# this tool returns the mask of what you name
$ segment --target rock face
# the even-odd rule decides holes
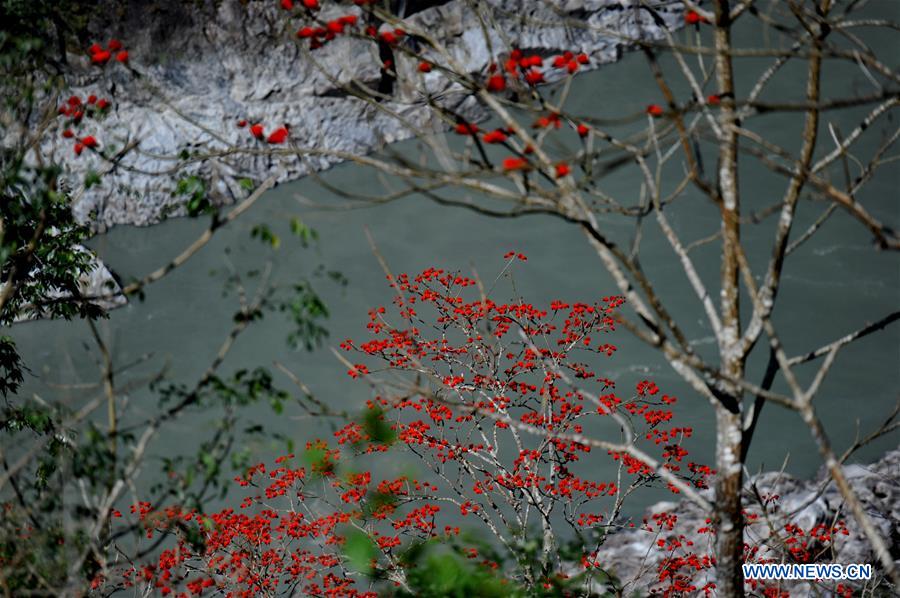
[[[847,512],[843,499],[834,484],[824,473],[814,480],[803,481],[782,473],[768,472],[754,477],[748,487],[755,487],[762,497],[777,495],[779,510],[771,518],[783,538],[787,536],[783,529],[784,519],[780,514],[797,513],[789,519],[807,532],[820,523],[829,528],[839,519],[846,523],[848,535],[835,534],[835,552],[822,555],[818,562],[846,564],[861,563],[872,564],[877,572],[880,565],[863,533],[851,514]],[[603,568],[612,572],[627,585],[625,595],[645,595],[659,583],[659,566],[669,553],[658,548],[656,540],[682,533],[695,544],[686,550],[701,554],[710,552],[710,535],[689,532],[706,526],[706,515],[692,503],[684,501],[679,503],[665,502],[657,503],[648,510],[646,518],[652,522],[654,514],[669,513],[677,515],[678,521],[674,532],[657,535],[643,530],[628,531],[611,535],[603,545],[597,559]],[[891,549],[896,563],[900,566],[900,448],[887,452],[880,460],[868,465],[853,464],[845,466],[845,473],[851,486],[856,492],[870,518]],[[770,536],[768,524],[761,518],[746,528],[745,541],[753,545]],[[791,596],[819,595],[805,582],[784,583]],[[715,579],[715,569],[699,574],[698,588]],[[762,549],[757,557],[784,562],[780,554]],[[754,496],[745,495],[745,504],[757,504]]]
[[[378,46],[370,40],[342,36],[311,52],[294,33],[310,19],[290,16],[275,0],[248,2],[221,0],[216,3],[163,1],[152,3],[131,0],[119,16],[94,24],[95,39],[103,43],[112,35],[122,40],[130,55],[131,70],[111,60],[104,68],[89,65],[89,56],[70,56],[72,93],[112,98],[112,108],[100,122],[86,120],[77,135],[93,135],[106,150],[135,145],[113,168],[91,152],[73,155],[72,140],[53,135],[45,148],[64,164],[72,188],[79,189],[90,171],[102,173],[102,183],[82,192],[73,208],[78,219],[99,231],[116,224],[148,225],[185,212],[186,195],[176,194],[177,180],[195,174],[210,184],[212,201],[226,204],[246,194],[240,179],[260,181],[273,173],[281,183],[413,135],[411,127],[433,130],[444,126],[422,100],[425,89],[468,118],[482,117],[478,107],[438,72],[418,73],[418,59],[395,52],[400,81],[390,99],[375,105],[350,96],[342,86],[353,80],[376,86],[380,78]],[[590,68],[616,59],[631,40],[661,37],[660,22],[675,30],[683,21],[683,6],[676,0],[568,0],[548,3],[541,0],[489,0],[488,5],[506,39],[495,32],[489,37],[493,56],[470,4],[462,0],[418,2],[407,0],[405,23],[441,41],[468,73],[482,73],[512,45],[547,56],[570,50],[590,55]],[[274,157],[257,151],[264,147],[236,122],[263,123],[267,132],[288,123],[291,146],[316,150],[303,156]],[[334,5],[324,2],[321,21],[360,11],[349,3]],[[434,56],[421,46],[422,58]],[[405,126],[391,112],[409,121]]]

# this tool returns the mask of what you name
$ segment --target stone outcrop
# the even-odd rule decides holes
[[[341,37],[310,53],[294,34],[309,19],[291,18],[277,0],[201,0],[196,2],[123,0],[99,0],[90,25],[90,42],[119,38],[130,53],[129,68],[112,60],[102,68],[92,66],[88,53],[67,55],[69,93],[86,99],[91,94],[111,100],[111,107],[102,119],[84,119],[75,134],[97,138],[107,160],[87,150],[77,156],[73,151],[75,140],[61,136],[67,125],[62,117],[51,128],[41,150],[64,169],[64,185],[73,191],[73,211],[78,221],[101,233],[115,224],[151,225],[171,216],[185,215],[189,195],[178,192],[178,181],[195,175],[209,187],[208,199],[223,206],[245,196],[250,185],[273,175],[282,183],[413,136],[410,126],[429,132],[446,126],[422,100],[424,90],[439,97],[456,112],[474,121],[484,116],[475,103],[438,73],[418,74],[416,59],[395,53],[400,79],[416,83],[396,86],[390,100],[379,103],[383,110],[348,93],[344,86],[353,80],[376,87],[380,74],[377,44],[365,39]],[[567,0],[551,4],[542,0],[489,0],[504,40],[495,31],[490,39],[493,57],[470,5],[463,0],[404,0],[396,6],[412,29],[418,28],[443,44],[467,73],[483,73],[509,44],[547,56],[567,50],[588,53],[591,69],[618,58],[631,40],[661,37],[660,23],[673,30],[683,22],[683,5],[677,0]],[[290,124],[292,146],[318,150],[303,157],[274,158],[259,151],[261,145],[235,123],[242,119],[272,128]],[[108,269],[97,259],[97,266],[83,281],[83,295],[107,295],[118,286]],[[361,11],[349,3],[323,2],[322,20]],[[103,305],[111,308],[125,302],[118,299]]]
[[[299,43],[294,32],[309,20],[289,17],[276,0],[249,2],[222,0],[216,3],[146,2],[128,1],[120,17],[111,16],[94,24],[94,37],[103,44],[112,35],[122,40],[129,51],[133,72],[112,61],[101,69],[90,65],[88,56],[70,56],[72,93],[113,98],[110,114],[99,122],[87,121],[78,134],[93,134],[105,148],[135,146],[113,169],[90,151],[75,157],[71,140],[53,134],[45,149],[56,155],[66,169],[72,189],[79,189],[90,171],[102,173],[102,182],[80,194],[73,208],[78,219],[99,231],[116,224],[148,225],[185,212],[186,196],[175,193],[178,179],[194,174],[209,182],[213,201],[228,204],[247,193],[240,180],[260,181],[273,173],[281,183],[330,166],[348,155],[365,154],[413,135],[390,111],[425,131],[445,126],[421,100],[424,88],[470,119],[482,117],[478,107],[437,72],[419,74],[416,60],[396,52],[401,82],[382,109],[349,95],[342,86],[353,80],[375,85],[380,78],[378,50],[373,41],[343,36],[311,52]],[[549,56],[568,50],[588,53],[591,68],[616,59],[632,40],[661,37],[660,22],[675,30],[683,21],[683,5],[675,0],[566,0],[561,2],[490,0],[490,4],[507,41],[525,50]],[[406,23],[441,41],[468,73],[482,73],[508,44],[497,33],[492,34],[493,59],[471,5],[461,0],[420,2],[406,1]],[[293,145],[317,149],[320,153],[280,159],[252,151],[261,147],[246,130],[235,125],[241,119],[264,124],[268,131],[289,123]],[[322,20],[360,11],[350,3],[323,3]],[[209,152],[224,154],[213,158],[192,158]],[[426,58],[431,50],[420,48]]]
[[[789,520],[807,531],[820,524],[830,527],[838,520],[845,521],[849,535],[836,534],[834,555],[825,555],[819,560],[843,564],[870,563],[879,571],[880,566],[866,538],[851,514],[847,512],[843,499],[835,486],[824,473],[811,480],[800,480],[783,473],[769,472],[754,476],[751,482],[762,496],[778,495],[779,513],[796,513]],[[683,502],[661,502],[652,506],[646,514],[648,521],[657,513],[674,513],[678,518],[675,532],[656,535],[643,530],[627,531],[610,535],[601,548],[597,559],[603,568],[612,572],[624,583],[628,583],[626,595],[645,595],[657,584],[659,566],[668,553],[658,549],[656,540],[683,533],[695,545],[687,550],[699,553],[708,552],[710,536],[689,531],[706,527],[706,515],[693,503]],[[867,465],[853,464],[845,465],[845,473],[874,524],[892,549],[893,558],[900,566],[900,448],[887,452],[880,460]],[[767,522],[760,520],[748,526],[745,537],[748,543],[753,544],[770,535]],[[792,596],[817,595],[806,582],[794,582],[786,585]],[[701,584],[715,580],[715,570],[700,575]],[[767,558],[782,562],[779,554],[759,552],[758,558]],[[753,496],[746,495],[745,504],[757,504]],[[774,516],[771,521],[779,522],[779,516]],[[778,531],[784,535],[782,522]]]

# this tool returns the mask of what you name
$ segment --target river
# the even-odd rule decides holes
[[[285,321],[278,315],[268,317],[241,336],[222,366],[223,373],[280,361],[294,371],[322,400],[339,408],[353,408],[370,396],[365,386],[351,380],[330,350],[345,338],[364,339],[367,308],[389,303],[391,294],[363,231],[368,228],[393,272],[415,272],[429,266],[470,271],[474,266],[483,279],[493,279],[503,265],[502,255],[511,249],[528,254],[528,263],[515,268],[516,291],[537,303],[554,299],[591,300],[617,291],[583,236],[571,225],[544,215],[495,221],[462,209],[442,207],[419,195],[369,209],[335,209],[341,200],[310,177],[272,189],[248,213],[224,229],[189,262],[146,290],[146,298],[114,311],[98,326],[112,348],[117,366],[140,362],[119,375],[120,382],[154,373],[167,363],[170,380],[188,383],[200,377],[229,331],[237,303],[234,293],[223,294],[223,281],[230,269],[240,272],[271,262],[273,281],[283,284],[313,273],[319,265],[342,272],[349,282],[345,288],[324,278],[312,278],[331,311],[329,341],[316,351],[291,350],[285,346]],[[898,308],[900,296],[900,269],[895,256],[874,250],[863,226],[838,212],[815,238],[790,257],[774,317],[790,354],[802,353]],[[871,430],[896,403],[900,377],[900,326],[865,338],[841,353],[816,402],[835,447],[844,449],[860,431]],[[40,321],[15,325],[12,333],[32,371],[22,392],[77,405],[99,390],[99,359],[85,322]],[[122,279],[129,281],[167,262],[202,232],[208,220],[179,218],[146,229],[121,226],[93,239],[90,245]],[[620,330],[615,341],[620,347],[607,372],[625,392],[638,380],[649,377],[680,398],[680,419],[697,430],[689,446],[710,461],[714,439],[710,409],[655,353]],[[661,99],[642,56],[630,54],[617,63],[575,78],[570,110],[605,118]],[[765,410],[749,459],[750,471],[782,467],[799,476],[812,475],[821,463],[808,432],[797,416],[774,405]],[[671,251],[653,221],[646,222],[641,258],[675,315],[687,320],[685,326],[703,354],[712,355],[711,333],[700,320],[701,311]],[[273,433],[254,445],[262,458],[285,452],[275,431],[301,442],[328,433],[320,422],[304,419],[294,406],[278,416],[261,405],[248,415]],[[719,218],[713,208],[690,192],[669,214],[677,231],[689,241],[714,233]],[[741,173],[744,206],[752,211],[782,197],[785,180],[744,159]],[[900,226],[897,202],[900,177],[895,169],[880,174],[859,198],[877,219]],[[188,450],[215,412],[178,420],[155,447],[156,455]],[[770,140],[796,150],[802,114],[753,118],[754,129]],[[322,174],[324,181],[351,190],[377,194],[383,182],[371,172],[346,163]],[[826,75],[825,96],[867,91],[865,78],[851,65],[843,65]],[[801,99],[805,73],[799,64],[775,77],[769,97]],[[759,227],[745,229],[756,271],[767,257],[774,217]],[[636,199],[639,182],[633,168],[602,181],[607,193]],[[319,244],[306,250],[289,238],[288,221],[295,215],[318,232]],[[695,252],[707,281],[716,280],[720,247],[714,242]],[[127,396],[132,416],[152,414],[157,403],[148,390],[137,390]],[[263,221],[284,239],[275,251],[249,235]],[[845,135],[856,125],[864,109],[826,115]],[[871,459],[898,443],[897,433],[860,450],[856,459]],[[825,206],[805,200],[799,210],[802,223],[809,223]],[[612,221],[603,221],[615,237],[624,238],[629,229]],[[612,471],[612,461],[597,459],[597,477]],[[871,45],[882,52],[893,40],[873,35]],[[749,366],[759,379],[763,364],[758,350]],[[856,148],[861,157],[873,152],[873,141],[865,141]],[[403,142],[395,148],[410,155],[418,150],[413,142]],[[500,283],[497,300],[511,299],[510,286]],[[757,73],[764,63],[747,59],[746,72]],[[288,379],[276,372],[278,384],[291,389]],[[752,42],[753,32],[743,31],[743,41]],[[643,118],[619,130],[646,124]],[[707,168],[715,167],[714,157],[707,156]]]

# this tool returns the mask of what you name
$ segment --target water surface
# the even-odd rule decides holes
[[[138,362],[119,378],[148,376],[168,363],[168,378],[190,384],[207,368],[230,328],[238,304],[234,293],[222,293],[225,276],[271,263],[274,282],[285,283],[313,274],[320,265],[340,271],[350,282],[344,289],[324,278],[311,278],[331,309],[329,343],[310,353],[285,347],[286,325],[279,316],[269,317],[243,335],[222,365],[222,373],[280,361],[294,371],[323,400],[339,408],[355,408],[370,396],[368,389],[349,378],[330,351],[342,338],[364,338],[367,308],[389,303],[391,294],[363,231],[368,228],[393,271],[413,273],[430,266],[469,271],[475,267],[482,278],[492,280],[504,264],[501,255],[512,249],[529,255],[529,261],[514,272],[517,292],[537,303],[559,298],[588,301],[618,292],[583,235],[571,225],[548,216],[493,220],[462,209],[442,207],[419,195],[369,209],[336,210],[341,200],[309,178],[272,189],[244,216],[221,231],[189,263],[147,289],[145,300],[115,311],[98,326],[110,344],[118,366]],[[861,225],[838,212],[817,236],[790,257],[774,317],[790,355],[805,352],[898,308],[900,273],[896,257],[872,249],[870,237]],[[864,339],[841,353],[816,402],[836,448],[844,449],[858,433],[873,429],[896,402],[900,379],[900,328],[896,327]],[[100,370],[87,325],[82,322],[34,322],[15,326],[14,336],[34,374],[26,383],[26,392],[79,404],[98,391]],[[90,242],[103,260],[127,282],[168,261],[204,230],[206,219],[174,219],[152,228],[118,227]],[[697,430],[691,446],[710,461],[714,437],[709,405],[687,387],[658,355],[621,331],[615,342],[621,347],[606,373],[627,390],[642,378],[654,378],[666,392],[680,396],[681,421]],[[577,113],[611,117],[661,99],[642,57],[631,54],[618,63],[576,78],[570,106]],[[665,301],[707,357],[715,354],[710,332],[682,271],[654,222],[647,221],[640,257]],[[814,473],[820,462],[808,433],[796,414],[768,405],[750,455],[749,468],[779,468],[786,461],[788,471],[804,476]],[[256,447],[264,458],[284,451],[275,431],[301,442],[329,433],[324,423],[302,418],[295,406],[279,417],[260,405],[251,415],[274,434]],[[717,230],[717,211],[690,191],[668,214],[685,241],[700,239]],[[744,159],[741,175],[745,209],[760,208],[780,199],[786,182]],[[894,170],[881,173],[859,198],[875,216],[896,227],[900,222],[896,202],[900,179]],[[157,443],[157,455],[189,451],[216,413],[182,419]],[[768,139],[796,150],[802,114],[757,118],[752,125]],[[354,165],[342,165],[323,174],[324,180],[350,190],[378,194],[383,180]],[[851,65],[828,74],[825,96],[867,91],[865,79]],[[767,257],[775,219],[758,228],[746,228],[745,237],[757,272]],[[802,98],[804,70],[801,64],[776,76],[770,96]],[[605,192],[636,201],[640,183],[633,168],[601,181]],[[289,239],[288,222],[295,215],[318,231],[320,241],[315,249],[305,249]],[[694,254],[705,281],[715,286],[720,247],[713,242]],[[264,221],[286,240],[276,252],[249,236],[252,229]],[[133,415],[152,414],[157,402],[148,390],[136,390],[128,398]],[[871,459],[898,443],[896,433],[859,451],[857,460]],[[825,116],[845,133],[853,129],[865,109]],[[810,223],[825,205],[805,200],[800,207],[800,221]],[[603,221],[612,237],[626,240],[631,229],[616,221]],[[760,376],[765,352],[756,351],[749,367]],[[867,140],[855,149],[860,156],[870,155],[875,146]],[[502,282],[496,300],[509,300],[512,290]],[[673,186],[681,167],[673,163],[668,184]],[[597,459],[598,478],[613,464]],[[408,141],[396,149],[411,154],[419,150]],[[892,41],[875,37],[873,45],[883,50]],[[288,389],[291,383],[279,373],[278,383]],[[714,156],[706,155],[707,168],[714,168]],[[759,71],[761,61],[747,67]],[[743,33],[749,44],[755,34]],[[812,369],[800,371],[807,380]]]

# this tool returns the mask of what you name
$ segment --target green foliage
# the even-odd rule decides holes
[[[16,567],[5,567],[4,588],[7,595],[33,595],[36,588],[46,587],[62,587],[68,572],[68,565],[73,553],[83,546],[83,539],[76,537],[68,537],[65,531],[58,523],[46,529],[34,529],[24,542],[22,530],[32,527],[33,523],[26,508],[6,508],[0,522],[0,563],[16,563]]]
[[[367,499],[364,503],[362,515],[367,518],[372,516],[373,514],[381,512],[388,507],[396,507],[399,501],[396,495],[388,493],[384,493],[376,491],[368,492]]]
[[[322,326],[320,322],[329,317],[329,311],[327,307],[308,281],[304,280],[295,284],[292,288],[293,293],[290,299],[282,302],[279,307],[281,311],[287,314],[293,326],[293,330],[288,334],[287,341],[292,348],[303,347],[307,350],[312,350],[320,345],[328,336],[328,330]]]
[[[279,236],[271,231],[270,227],[265,224],[256,224],[251,231],[251,237],[259,240],[277,250],[281,244],[281,240]]]
[[[373,562],[379,553],[377,548],[371,538],[365,532],[355,529],[350,529],[345,535],[345,541],[343,547],[343,554],[347,559],[352,568],[361,573],[369,575],[374,571]]]
[[[386,595],[405,598],[418,597],[466,597],[470,596],[523,598],[527,597],[560,598],[567,596],[580,596],[584,598],[597,598],[621,595],[616,581],[602,572],[584,572],[568,577],[552,574],[549,579],[535,570],[533,579],[542,581],[530,589],[504,576],[504,561],[513,560],[512,566],[520,573],[522,568],[538,562],[533,554],[517,553],[504,557],[493,545],[465,532],[457,538],[439,538],[411,545],[400,557],[408,585],[385,592]],[[466,553],[474,547],[479,557],[473,560]],[[600,586],[607,588],[603,594],[597,593]],[[570,562],[578,563],[582,552]],[[486,565],[493,562],[496,567]]]
[[[78,281],[90,268],[90,255],[78,246],[87,236],[87,230],[75,221],[71,213],[69,197],[59,182],[60,170],[53,164],[29,165],[24,158],[35,140],[32,136],[42,134],[39,129],[33,133],[8,136],[0,152],[0,290],[0,325],[10,325],[23,310],[49,317],[97,317],[101,314],[97,307],[77,299]],[[3,135],[17,127],[27,131],[34,129],[35,120],[54,113],[57,108],[52,94],[61,83],[52,66],[54,59],[49,54],[51,43],[39,26],[45,22],[52,31],[55,18],[69,5],[53,8],[50,2],[0,2],[0,93],[3,97]],[[15,391],[21,381],[22,367],[12,341],[5,337],[0,352],[0,392],[5,396]]]
[[[24,379],[23,376],[23,365],[20,357],[16,349],[14,341],[9,336],[2,336],[0,339],[0,394],[6,396],[10,393],[15,392]]]
[[[4,590],[11,595],[31,595],[36,588],[60,588],[66,583],[71,564],[87,544],[84,522],[97,514],[78,501],[65,500],[67,489],[79,474],[89,469],[88,486],[108,480],[101,473],[110,471],[94,469],[88,462],[106,450],[106,435],[80,434],[62,424],[72,416],[65,409],[35,401],[23,401],[18,405],[7,403],[3,409],[0,429],[11,447],[22,446],[39,448],[35,457],[18,476],[11,479],[13,490],[3,504],[3,516],[0,520],[0,562],[3,566]],[[88,560],[83,570],[87,578],[92,574],[93,560]]]
[[[229,381],[225,382],[218,378],[213,378],[210,385],[220,403],[227,405],[245,406],[251,404],[266,401],[278,414],[282,410],[284,401],[289,398],[288,393],[274,386],[271,372],[265,368],[258,367],[252,370],[241,369],[234,373]]]
[[[189,216],[194,217],[204,214],[213,212],[214,208],[209,200],[206,185],[200,177],[193,175],[182,178],[178,181],[173,196],[182,196],[186,197],[185,205]]]
[[[337,464],[331,459],[327,449],[314,445],[305,449],[301,457],[311,472],[312,476],[328,476],[336,472]]]
[[[385,419],[383,410],[379,408],[373,408],[364,410],[362,421],[362,425],[371,442],[379,444],[390,445],[397,439],[397,433]]]
[[[86,550],[88,530],[94,530],[99,512],[90,501],[73,500],[78,490],[93,498],[102,497],[123,472],[125,451],[132,447],[135,432],[148,424],[163,426],[178,413],[204,418],[194,449],[174,457],[160,456],[163,473],[142,497],[155,502],[167,499],[201,510],[217,495],[223,497],[233,476],[229,469],[244,470],[253,457],[251,438],[272,443],[272,435],[247,420],[247,412],[262,404],[280,415],[291,396],[274,385],[271,373],[264,368],[245,368],[232,373],[209,376],[198,386],[157,382],[150,389],[158,394],[160,410],[142,421],[128,420],[123,413],[120,428],[112,435],[101,416],[93,414],[74,424],[73,413],[59,404],[30,401],[16,395],[27,371],[12,338],[0,335],[0,428],[7,457],[12,463],[26,450],[35,450],[27,464],[11,476],[0,528],[0,568],[6,594],[28,595],[44,587],[52,595],[57,588],[71,587],[71,564],[88,554],[82,573],[88,581],[96,572],[93,553]],[[0,0],[0,137],[4,137],[0,163],[0,326],[9,326],[24,313],[50,318],[99,318],[103,310],[79,297],[80,281],[93,267],[90,253],[80,247],[91,232],[73,218],[68,185],[82,183],[89,188],[105,183],[99,171],[88,171],[82,181],[66,181],[61,169],[49,160],[33,160],[33,151],[49,131],[44,124],[55,118],[60,95],[68,95],[64,78],[67,49],[84,52],[88,19],[103,19],[94,3]],[[291,345],[313,348],[328,334],[322,324],[329,312],[306,280],[256,310],[240,312],[237,321],[250,322],[263,317],[263,307],[284,311],[292,320]],[[190,216],[214,213],[208,182],[197,176],[185,176],[174,183],[173,195],[182,199]],[[317,240],[314,230],[291,222],[291,235],[305,248]],[[251,235],[277,249],[282,239],[265,225],[258,226]],[[197,551],[202,550],[202,536],[182,530],[184,539]],[[120,536],[135,531],[120,519],[115,533]],[[90,539],[103,545],[111,528]],[[253,188],[252,180],[239,182],[246,191]],[[89,397],[72,405],[81,409]]]
[[[423,556],[409,569],[408,582],[411,592],[401,589],[394,595],[405,597],[419,596],[425,598],[465,598],[471,596],[480,596],[486,598],[493,598],[525,596],[523,590],[512,583],[493,574],[484,568],[472,566],[457,555],[448,551],[433,550]]]
[[[50,433],[54,428],[54,414],[50,408],[34,403],[25,403],[20,406],[7,406],[3,413],[3,419],[0,423],[0,430],[10,433],[25,431],[30,431],[40,435]]]
[[[94,318],[101,315],[99,308],[77,299],[79,278],[91,270],[90,254],[78,245],[88,237],[87,229],[75,221],[71,213],[68,195],[58,190],[58,170],[54,168],[30,168],[22,163],[20,155],[14,161],[3,163],[0,214],[3,224],[3,235],[0,241],[0,257],[3,281],[13,283],[10,292],[0,311],[0,324],[9,325],[25,306],[47,317],[75,317]],[[63,298],[48,302],[47,297],[61,294]]]
[[[171,412],[192,409],[189,417],[203,417],[203,429],[210,433],[202,440],[194,453],[163,458],[163,468],[166,482],[154,485],[153,492],[159,495],[168,494],[176,498],[178,503],[200,510],[212,496],[224,497],[230,487],[234,473],[243,473],[251,462],[253,452],[248,444],[252,438],[271,440],[271,435],[264,426],[248,423],[248,416],[256,406],[268,404],[274,413],[281,414],[291,394],[275,386],[271,372],[267,368],[258,367],[253,369],[240,369],[227,377],[212,376],[198,388],[192,389],[180,384],[168,384],[158,387],[161,406]]]
[[[102,183],[102,176],[94,170],[89,170],[87,174],[85,175],[84,184],[85,189],[89,189]]]
[[[290,230],[300,241],[302,246],[306,248],[315,243],[318,239],[318,234],[316,230],[309,227],[298,217],[293,217],[290,222]]]

